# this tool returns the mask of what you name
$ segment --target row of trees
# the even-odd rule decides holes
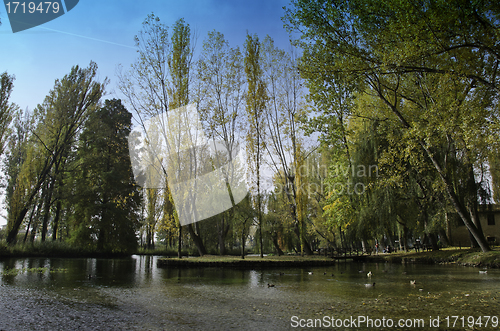
[[[196,105],[208,139],[221,141],[228,155],[234,155],[239,148],[246,146],[247,176],[250,192],[248,200],[202,223],[190,224],[186,226],[190,238],[196,246],[199,254],[206,254],[207,241],[213,232],[218,238],[214,246],[224,255],[227,244],[227,238],[231,238],[232,247],[237,242],[243,251],[251,226],[255,226],[259,252],[264,255],[267,204],[264,172],[274,170],[285,182],[288,212],[293,218],[292,225],[301,249],[310,253],[311,249],[304,235],[304,219],[297,210],[300,193],[296,188],[295,170],[302,155],[302,137],[298,129],[300,116],[304,111],[304,92],[294,56],[277,48],[271,38],[267,37],[261,42],[257,36],[248,34],[242,50],[238,47],[231,47],[222,34],[215,31],[208,33],[197,60],[193,59],[194,49],[189,25],[182,20],[177,21],[171,30],[153,15],[149,15],[143,25],[143,29],[136,38],[139,57],[129,70],[122,70],[119,76],[121,90],[138,116],[140,124],[146,133],[148,120],[161,117],[174,109],[191,104]],[[169,244],[180,246],[182,233],[177,214],[172,211],[172,196],[168,184],[168,177],[164,188],[148,188],[146,215],[149,221],[146,229],[146,245],[151,248],[156,233],[161,233]],[[168,132],[168,125],[165,120],[157,132]],[[271,240],[280,251],[276,233]]]
[[[96,82],[97,66],[92,62],[88,68],[73,67],[70,73],[56,83],[43,103],[30,113],[17,110],[12,113],[13,123],[7,143],[9,149],[5,159],[6,187],[6,202],[8,214],[7,243],[14,243],[18,240],[33,241],[37,235],[43,242],[50,236],[55,242],[59,237],[82,247],[93,246],[102,251],[126,251],[135,249],[136,238],[135,234],[139,225],[136,215],[140,204],[140,193],[134,181],[128,154],[127,138],[131,128],[131,113],[126,110],[119,100],[100,101],[104,91],[105,83]],[[18,235],[22,228],[24,235]]]
[[[153,248],[158,240],[170,248],[194,247],[201,255],[217,250],[221,255],[237,247],[244,256],[246,242],[250,237],[259,253],[293,251],[310,255],[316,248],[378,243],[392,245],[397,237],[402,246],[422,236],[438,249],[438,242],[448,243],[447,229],[455,216],[468,228],[477,245],[484,251],[490,250],[477,215],[483,205],[498,200],[499,186],[500,124],[498,102],[498,6],[487,2],[433,2],[297,0],[286,10],[284,20],[289,29],[302,34],[288,52],[278,48],[269,36],[261,40],[255,35],[248,35],[242,47],[231,47],[220,32],[209,32],[197,56],[189,25],[181,18],[170,29],[154,15],[148,16],[135,39],[139,56],[134,65],[119,72],[119,85],[127,106],[137,118],[136,126],[148,132],[147,122],[179,107],[195,104],[208,139],[221,142],[230,158],[240,148],[245,147],[248,196],[236,206],[230,185],[226,180],[233,207],[202,222],[181,226],[171,190],[179,178],[167,177],[160,187],[139,188],[134,181],[127,142],[133,118],[119,100],[101,101],[106,83],[96,82],[96,64],[71,70],[32,113],[23,112],[7,102],[12,88],[12,76],[3,74],[0,110],[0,147],[6,144],[5,164],[8,217],[8,242],[49,238],[108,251],[126,251],[135,249],[138,234],[144,247]],[[168,124],[157,121],[159,134],[167,134]],[[222,163],[209,157],[213,170]],[[192,169],[197,176],[208,169]],[[194,148],[187,157],[197,158]],[[155,144],[152,135],[144,143]]]

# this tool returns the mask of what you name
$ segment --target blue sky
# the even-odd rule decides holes
[[[11,100],[23,108],[33,109],[37,104],[42,102],[56,80],[67,74],[74,65],[86,66],[92,61],[96,62],[99,68],[99,79],[110,78],[106,98],[122,98],[116,86],[116,68],[120,64],[127,68],[135,60],[137,55],[133,39],[140,30],[142,23],[149,13],[153,13],[160,18],[162,22],[170,26],[179,18],[183,18],[198,35],[197,48],[199,50],[208,31],[215,30],[223,33],[233,47],[243,44],[247,31],[251,34],[257,34],[262,40],[267,33],[274,39],[279,47],[288,48],[289,38],[281,19],[284,13],[283,6],[289,6],[289,0],[256,0],[252,1],[234,0],[142,0],[81,0],[76,7],[61,17],[37,27],[17,33],[12,32],[4,5],[0,7],[0,18],[2,22],[0,29],[0,73],[6,71],[16,77]]]
[[[153,0],[81,0],[74,9],[54,20],[37,27],[16,33],[12,32],[5,7],[0,5],[0,74],[6,71],[11,75],[15,75],[14,89],[10,100],[23,108],[33,110],[37,104],[42,103],[55,81],[70,72],[71,66],[78,65],[85,67],[92,61],[96,62],[99,68],[99,78],[102,82],[106,76],[110,81],[105,98],[123,98],[117,87],[116,67],[121,64],[126,69],[135,61],[137,54],[134,44],[134,37],[141,29],[142,23],[149,13],[154,13],[164,23],[171,27],[178,18],[184,18],[198,36],[197,43],[197,51],[201,49],[203,41],[209,31],[216,30],[223,33],[232,47],[237,45],[242,46],[247,33],[256,34],[262,39],[268,34],[275,40],[277,46],[288,49],[289,45],[289,35],[283,27],[282,17],[284,13],[283,6],[289,6],[289,0]],[[5,224],[5,210],[0,207],[0,225]],[[3,196],[0,200],[1,207],[3,202]]]

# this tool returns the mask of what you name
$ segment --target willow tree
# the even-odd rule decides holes
[[[247,34],[245,45],[245,52],[244,63],[247,82],[246,109],[249,124],[246,131],[247,147],[247,153],[250,170],[250,183],[257,217],[257,221],[259,236],[260,256],[263,257],[263,239],[262,235],[263,217],[263,204],[261,182],[261,171],[265,147],[265,142],[264,138],[265,130],[265,117],[264,113],[267,99],[266,86],[263,76],[263,71],[260,57],[261,49],[261,43],[256,35],[252,36]]]
[[[333,1],[329,0],[313,1],[293,1],[294,7],[288,10],[286,16],[290,28],[300,30],[303,34],[300,43],[304,50],[303,57],[307,60],[301,68],[304,77],[318,75],[326,81],[329,76],[337,75],[354,84],[360,93],[370,93],[376,95],[385,105],[387,117],[396,121],[401,130],[409,152],[416,146],[422,150],[426,162],[432,164],[450,203],[484,252],[490,249],[482,231],[477,217],[478,193],[480,186],[474,177],[474,171],[486,162],[488,146],[497,143],[499,135],[499,112],[498,105],[500,50],[497,42],[499,28],[498,17],[500,9],[494,2],[478,2],[460,1],[446,2],[424,1]],[[453,182],[453,175],[458,173],[462,176],[461,181],[466,183],[467,191],[463,199]],[[449,153],[440,157],[435,151],[447,145]],[[460,163],[449,163],[450,156],[459,157]]]

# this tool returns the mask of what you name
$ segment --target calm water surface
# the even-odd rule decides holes
[[[36,258],[0,260],[0,330],[294,330],[306,328],[293,327],[292,316],[296,321],[309,319],[356,318],[363,316],[373,319],[391,318],[395,323],[401,318],[407,320],[424,319],[426,330],[500,330],[491,324],[487,327],[476,325],[468,327],[467,316],[500,316],[500,270],[489,269],[486,274],[479,273],[479,269],[452,265],[440,266],[392,264],[387,263],[371,264],[341,263],[328,268],[245,270],[211,268],[189,269],[156,269],[157,257],[133,256],[126,259],[60,259]],[[451,315],[465,316],[464,328],[458,321],[455,328],[448,327],[443,319]],[[429,317],[440,317],[440,327],[430,328]],[[324,323],[321,329],[352,330],[363,329],[358,325],[354,328],[329,328]],[[364,286],[375,281],[375,287]],[[374,275],[370,278],[366,276],[369,270]],[[386,329],[412,329],[395,327]],[[410,280],[415,280],[417,284],[411,285]]]

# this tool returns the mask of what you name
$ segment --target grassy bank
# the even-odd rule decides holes
[[[305,267],[333,265],[335,261],[328,257],[315,255],[302,257],[296,255],[274,256],[269,255],[263,258],[253,255],[242,258],[236,255],[221,256],[217,255],[206,255],[202,257],[192,257],[193,252],[183,251],[183,258],[178,260],[176,251],[163,249],[149,250],[140,249],[134,254],[168,256],[164,258],[160,258],[158,263],[159,267],[226,267],[249,268],[284,267]],[[416,252],[400,252],[356,257],[355,261],[367,262],[416,263],[436,264],[453,263],[470,266],[496,268],[500,268],[500,247],[496,247],[491,252],[483,253],[477,250],[452,248],[446,248],[438,251]],[[99,258],[112,258],[129,256],[133,253],[117,252],[99,252],[92,248],[73,247],[64,242],[49,242],[9,246],[4,243],[0,244],[0,258],[39,257],[88,258],[92,257]]]
[[[245,268],[263,268],[286,267],[303,267],[326,266],[335,264],[335,261],[330,258],[321,256],[266,256],[262,258],[259,256],[246,256],[244,260],[237,256],[227,256],[205,255],[206,256],[179,259],[175,258],[164,258],[158,260],[158,267],[222,267]]]
[[[485,253],[475,249],[460,249],[451,247],[439,250],[440,251],[414,252],[399,252],[395,253],[374,255],[365,258],[367,262],[375,262],[386,261],[396,263],[421,263],[434,264],[453,263],[470,266],[481,267],[500,268],[500,248],[496,247],[492,251]]]
[[[263,259],[258,256],[248,256],[243,259],[237,256],[228,256],[206,255],[202,257],[195,257],[179,259],[175,258],[163,258],[158,260],[158,267],[225,267],[248,268],[285,267],[307,267],[332,265],[337,262],[331,258],[320,256],[265,256]],[[479,267],[500,268],[500,249],[496,248],[490,252],[486,253],[471,249],[446,248],[438,251],[416,252],[401,252],[358,257],[354,260],[361,262],[380,262],[437,264],[454,263],[463,265]]]

